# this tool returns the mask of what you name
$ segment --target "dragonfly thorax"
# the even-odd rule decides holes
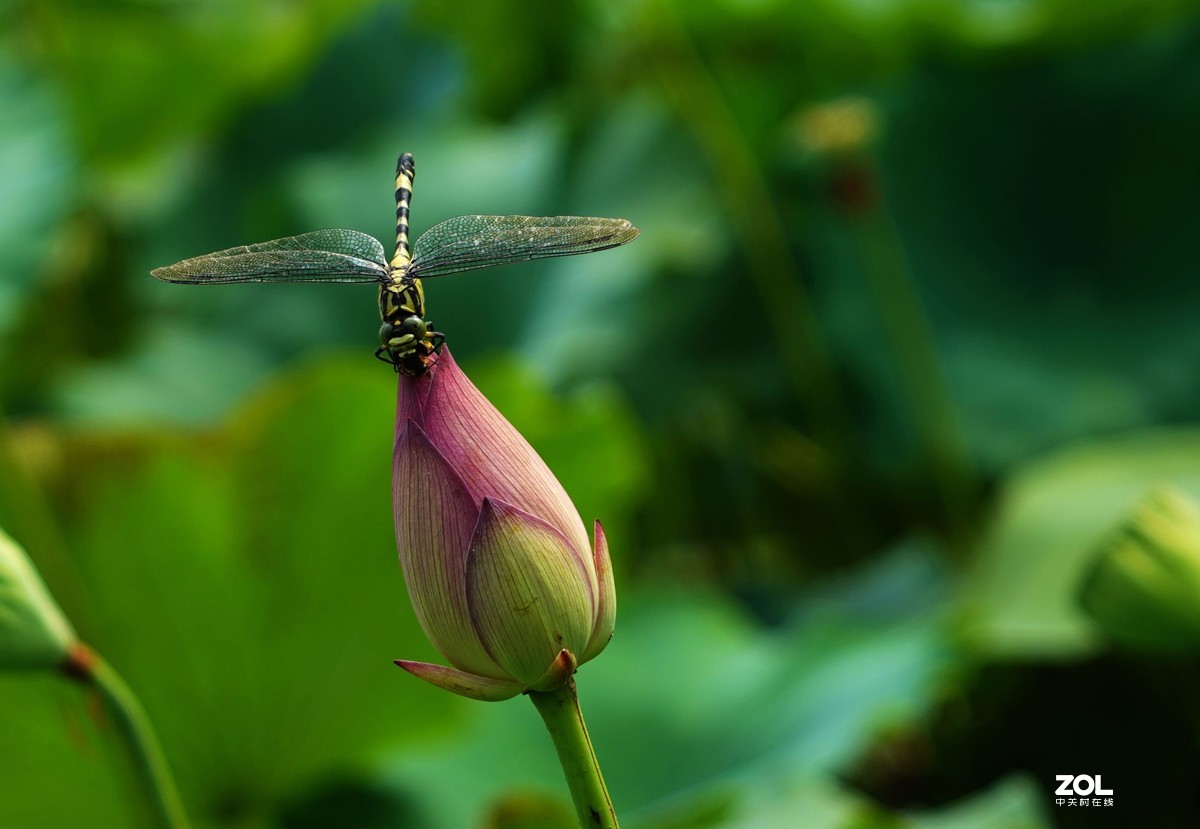
[[[396,275],[387,283],[381,284],[379,294],[380,313],[383,321],[397,324],[409,316],[424,317],[424,293],[420,281],[404,275]]]

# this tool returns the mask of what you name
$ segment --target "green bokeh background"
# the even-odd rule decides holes
[[[109,658],[144,699],[197,827],[570,827],[566,790],[532,705],[455,699],[396,670],[392,658],[437,659],[412,616],[395,556],[389,489],[395,375],[371,358],[378,322],[374,291],[361,285],[177,287],[152,281],[149,269],[219,248],[338,226],[392,240],[392,169],[401,150],[416,155],[413,231],[463,213],[622,215],[643,230],[626,249],[429,281],[428,309],[467,372],[545,457],[587,519],[606,523],[621,601],[615,639],[578,677],[582,701],[623,825],[636,829],[755,827],[1182,827],[1200,824],[1200,666],[1187,654],[1168,659],[1114,648],[1079,608],[1076,593],[1097,543],[1148,489],[1165,481],[1200,497],[1200,301],[1195,236],[1200,220],[1200,5],[1182,0],[879,0],[523,3],[18,0],[0,8],[0,522],[26,549],[81,635]],[[86,693],[59,676],[0,675],[0,827],[138,827],[148,818],[112,729]],[[1115,806],[1085,810],[1054,805],[1055,774],[1101,774]],[[855,112],[869,128],[855,147],[831,151],[811,125],[831,112]]]

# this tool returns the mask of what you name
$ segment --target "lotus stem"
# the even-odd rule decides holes
[[[540,714],[553,741],[574,802],[581,829],[618,829],[618,821],[608,792],[580,709],[574,680],[570,679],[559,689],[547,692],[530,691],[528,695]]]
[[[65,667],[66,672],[96,690],[102,698],[114,718],[123,741],[133,761],[152,806],[159,826],[165,829],[189,829],[189,823],[170,771],[145,711],[134,693],[111,665],[87,646],[79,642],[72,651]]]

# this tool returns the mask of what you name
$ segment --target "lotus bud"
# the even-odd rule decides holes
[[[502,700],[530,690],[545,691],[561,687],[581,664],[601,653],[611,636],[615,618],[615,595],[606,540],[598,521],[590,541],[576,507],[540,457],[462,372],[446,347],[435,365],[422,377],[399,376],[393,471],[393,502],[398,552],[415,612],[427,636],[452,667],[400,660],[396,664],[434,685],[479,700]]]
[[[1194,502],[1174,489],[1162,488],[1147,496],[1105,542],[1084,583],[1081,595],[1083,607],[1115,641],[1137,648],[1161,651],[1197,649],[1200,645],[1200,510]]]
[[[70,650],[77,641],[74,631],[50,595],[34,567],[22,549],[10,538],[0,530],[0,669],[57,669],[65,664]]]

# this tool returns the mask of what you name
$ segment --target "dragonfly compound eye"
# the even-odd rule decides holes
[[[389,341],[393,335],[396,326],[389,322],[383,322],[379,331],[379,337],[380,341],[384,346],[388,345]]]
[[[409,316],[403,320],[402,325],[405,331],[411,334],[418,339],[425,337],[428,329],[427,325],[424,320],[416,316]]]

